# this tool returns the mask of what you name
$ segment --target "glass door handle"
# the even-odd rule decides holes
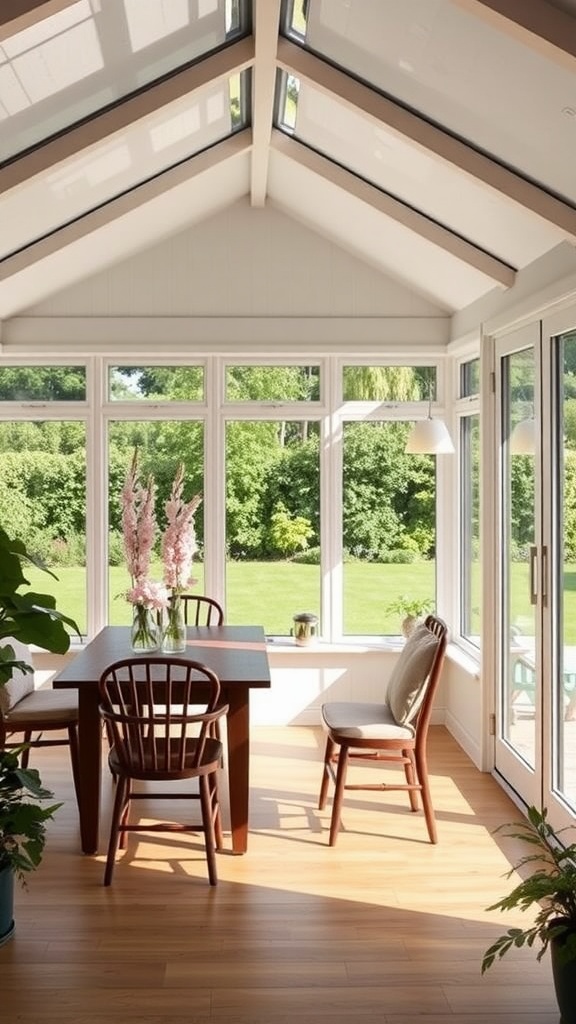
[[[538,566],[537,562],[538,556],[538,549],[536,545],[530,545],[529,550],[529,591],[530,603],[536,606],[538,594]]]
[[[538,547],[532,544],[529,549],[529,595],[531,604],[536,605],[538,597],[538,590],[540,585],[541,596],[543,604],[546,605],[547,601],[547,562],[548,554],[546,545],[542,547],[542,551],[540,571],[540,580],[538,570]]]

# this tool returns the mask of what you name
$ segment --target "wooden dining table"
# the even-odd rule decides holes
[[[220,679],[223,701],[228,704],[226,761],[228,778],[232,851],[238,854],[246,852],[248,843],[250,730],[249,697],[251,688],[269,688],[271,684],[264,629],[260,626],[223,626],[188,626],[186,651],[176,656],[200,662],[213,670]],[[106,668],[115,661],[138,656],[130,646],[130,627],[106,626],[54,678],[52,684],[55,689],[68,688],[79,689],[79,809],[82,851],[87,854],[98,853],[101,791],[102,729],[99,708],[99,679]]]

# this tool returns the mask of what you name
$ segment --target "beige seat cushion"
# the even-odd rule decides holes
[[[33,727],[35,722],[41,720],[47,723],[52,722],[60,722],[64,724],[78,720],[78,690],[63,690],[39,689],[22,698],[5,717],[6,728],[15,727],[14,722],[18,723],[19,727],[29,724]]]
[[[0,686],[0,714],[5,715],[26,696],[34,691],[34,673],[25,673],[20,670],[15,669],[10,680],[4,686]],[[2,639],[2,646],[9,645],[14,649],[15,659],[32,665],[32,659],[30,649],[27,645],[12,637],[7,637]]]
[[[391,674],[386,695],[386,702],[396,722],[402,725],[408,725],[415,717],[419,709],[425,693],[428,676],[440,641],[423,623],[417,626],[409,637]]]
[[[388,706],[384,703],[352,702],[332,702],[324,704],[322,708],[322,714],[325,725],[341,737],[350,739],[359,738],[367,740],[398,739],[413,739],[415,732],[412,726],[398,724]]]

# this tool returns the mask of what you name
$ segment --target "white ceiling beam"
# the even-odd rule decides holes
[[[573,72],[576,68],[576,17],[553,5],[546,0],[451,0],[455,4],[492,25],[549,59]]]
[[[274,112],[276,74],[277,75],[276,54],[280,15],[280,0],[254,0],[253,20],[255,43],[255,55],[252,84],[253,110],[252,114],[253,142],[251,176],[251,205],[255,207],[263,207],[266,201],[269,163],[269,148]]]
[[[0,4],[0,40],[8,38],[46,18],[50,17],[76,2],[78,0],[3,0]]]
[[[153,86],[120,102],[112,108],[99,114],[29,152],[0,169],[0,193],[17,186],[34,176],[50,169],[60,162],[75,155],[180,98],[249,67],[254,61],[254,39],[249,37],[173,75]]]
[[[238,132],[207,150],[198,154],[114,199],[97,209],[88,213],[0,262],[0,281],[3,281],[106,225],[135,210],[159,196],[184,183],[209,171],[223,162],[237,157],[249,151],[252,144],[252,135],[250,129]]]
[[[278,46],[278,62],[282,68],[367,117],[377,124],[384,124],[394,131],[492,188],[561,229],[572,238],[576,238],[576,207],[555,196],[452,135],[358,81],[287,40],[281,39]]]
[[[291,159],[389,217],[491,278],[499,285],[509,288],[514,284],[516,273],[514,268],[399,200],[318,153],[310,149],[279,130],[274,130],[271,143],[275,150]]]

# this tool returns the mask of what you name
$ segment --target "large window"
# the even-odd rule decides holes
[[[56,594],[58,609],[76,621],[82,634],[87,632],[86,512],[86,425],[85,421],[86,375],[84,366],[0,365],[0,526],[12,536],[24,541],[28,548],[57,578],[52,577],[33,565],[27,566],[26,575],[32,589],[40,594]]]
[[[308,611],[320,616],[322,639],[333,642],[348,636],[399,636],[402,616],[394,607],[405,598],[433,608],[436,598],[436,488],[441,469],[432,456],[407,455],[404,447],[411,423],[427,414],[430,402],[445,402],[439,363],[405,365],[329,357],[231,360],[223,357],[140,362],[98,356],[70,365],[17,364],[0,367],[0,442],[4,471],[0,478],[0,522],[44,557],[59,579],[48,581],[61,609],[77,619],[84,633],[91,635],[107,622],[128,623],[130,609],[123,597],[129,585],[121,533],[121,490],[133,453],[137,451],[142,478],[152,473],[156,484],[157,537],[152,566],[153,578],[161,577],[160,540],[170,486],[179,464],[185,467],[185,499],[203,494],[195,521],[198,546],[194,572],[197,589],[221,600],[230,623],[261,622],[269,635],[289,636],[294,614]]]

